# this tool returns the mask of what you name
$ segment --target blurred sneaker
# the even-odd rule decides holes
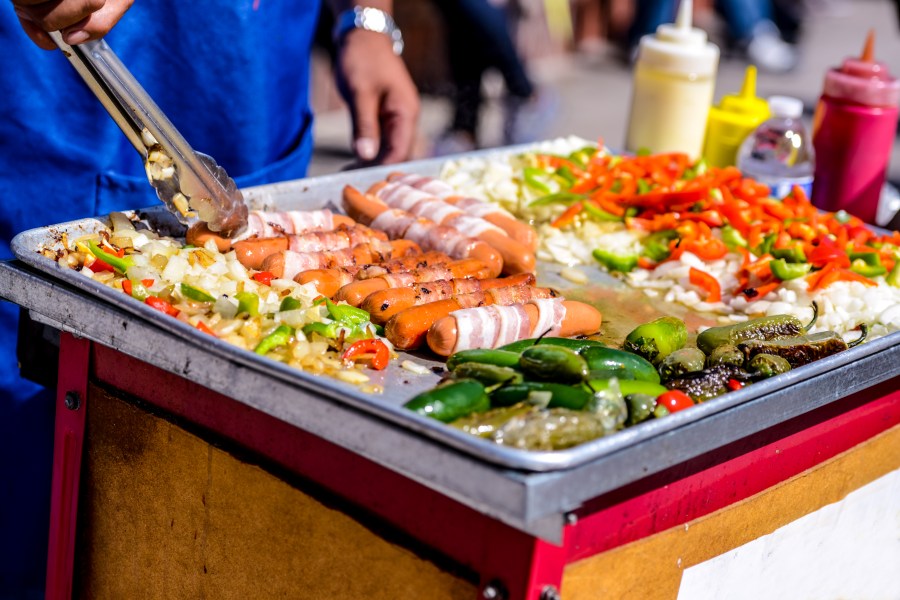
[[[746,48],[747,58],[761,70],[773,73],[785,73],[790,71],[797,65],[798,55],[795,48],[783,40],[777,27],[770,21],[765,21],[755,26],[752,38]]]
[[[473,135],[467,132],[459,130],[448,130],[437,139],[433,145],[431,155],[437,157],[470,152],[476,149],[477,145]]]
[[[538,88],[529,99],[507,95],[503,100],[504,121],[503,126],[503,141],[505,145],[523,144],[546,139],[559,112],[560,100],[558,94],[550,88]]]

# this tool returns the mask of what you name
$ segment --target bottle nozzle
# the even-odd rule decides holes
[[[860,60],[863,62],[870,63],[874,61],[874,53],[875,33],[875,29],[870,29],[868,33],[862,54]]]
[[[692,0],[681,0],[676,19],[676,23],[677,29],[684,31],[689,31],[693,28],[692,15]]]
[[[745,99],[752,99],[756,98],[757,68],[753,65],[749,65],[745,71],[745,75],[740,94],[741,97]]]

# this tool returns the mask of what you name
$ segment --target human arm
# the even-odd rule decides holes
[[[24,31],[35,44],[46,50],[54,50],[58,48],[46,32],[52,31],[61,31],[66,42],[71,45],[102,38],[121,18],[132,5],[133,0],[12,0],[12,4]]]
[[[353,151],[362,164],[394,163],[407,159],[411,154],[419,111],[418,93],[401,58],[394,53],[391,39],[385,34],[354,28],[338,41],[335,63],[338,87],[350,110],[353,130]],[[331,0],[331,7],[336,15],[357,5],[372,7],[391,13],[392,0]]]

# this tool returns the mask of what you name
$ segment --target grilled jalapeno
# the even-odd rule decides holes
[[[704,353],[696,348],[686,347],[675,351],[665,357],[659,365],[658,370],[663,382],[690,372],[699,371],[703,369],[705,365],[706,357]]]
[[[537,407],[529,403],[522,402],[513,405],[494,408],[484,412],[473,413],[453,421],[450,425],[470,434],[485,438],[491,438],[497,430],[511,420],[541,410]]]
[[[726,393],[730,391],[728,384],[731,379],[744,383],[754,380],[747,372],[740,368],[732,365],[721,364],[701,371],[688,373],[680,377],[667,381],[666,385],[669,389],[682,391],[688,395],[697,402],[702,402]]]
[[[784,358],[780,356],[769,354],[757,354],[748,362],[748,371],[762,377],[771,377],[789,371],[791,367],[790,363]]]
[[[607,347],[593,347],[582,350],[581,355],[587,362],[589,370],[592,372],[624,370],[632,376],[627,378],[659,383],[660,379],[659,374],[654,366],[650,362],[634,353]]]
[[[773,340],[750,340],[741,343],[737,346],[745,354],[745,359],[749,361],[759,354],[768,354],[782,357],[794,368],[804,365],[837,353],[859,344],[865,339],[868,330],[866,325],[860,325],[861,333],[859,338],[852,343],[848,345],[839,334],[829,331],[806,335],[782,338]]]
[[[444,422],[450,422],[475,412],[485,411],[491,406],[483,384],[477,381],[461,379],[439,385],[433,389],[419,394],[405,404],[404,407],[424,416]]]
[[[519,368],[530,377],[541,380],[550,380],[565,383],[578,383],[587,377],[589,370],[586,360],[573,350],[559,346],[547,345],[538,345],[525,349],[521,354],[519,360]]]
[[[501,444],[522,449],[542,451],[561,450],[601,437],[608,432],[603,417],[591,412],[570,410],[563,408],[554,408],[547,410],[532,410],[508,421],[492,436],[493,440]]]
[[[510,406],[527,400],[529,395],[534,392],[551,394],[548,408],[562,407],[577,410],[583,409],[591,399],[592,394],[580,387],[575,387],[558,383],[544,382],[524,382],[516,384],[503,386],[493,391],[490,395],[491,405],[496,406]]]
[[[490,364],[473,362],[467,362],[457,365],[451,372],[451,378],[456,379],[474,379],[486,386],[490,386],[500,384],[509,384],[520,383],[524,380],[522,373],[510,367],[500,366]]]
[[[537,338],[521,340],[502,346],[498,350],[520,353],[531,346],[538,345],[551,345],[564,347],[575,351],[581,353],[586,349],[596,347],[604,348],[607,346],[599,341],[587,339],[579,339],[552,337],[545,337],[541,338]]]
[[[744,362],[744,354],[735,345],[729,344],[724,344],[715,348],[708,356],[706,362],[706,367],[711,367],[723,364],[739,367],[743,366]]]
[[[635,380],[618,380],[618,385],[621,392],[625,396],[633,394],[644,394],[655,397],[667,391],[666,387],[660,384],[647,381]],[[607,390],[611,384],[612,379],[592,380],[585,382],[585,387],[595,393]]]
[[[708,355],[717,347],[726,344],[736,345],[741,342],[754,339],[763,340],[769,340],[785,337],[797,336],[811,328],[817,320],[818,312],[818,305],[813,301],[813,317],[809,324],[803,325],[801,321],[792,315],[775,315],[762,317],[731,325],[712,327],[700,333],[697,338],[697,346]]]
[[[625,422],[625,426],[631,426],[644,421],[654,416],[654,410],[657,404],[656,397],[647,394],[633,393],[625,396],[625,401],[627,408],[628,416]]]
[[[645,358],[655,365],[660,363],[667,355],[683,347],[687,340],[687,330],[683,321],[674,317],[665,316],[641,325],[636,328],[627,335],[624,344],[624,349],[637,354]]]
[[[507,367],[517,367],[519,362],[520,353],[498,349],[471,349],[459,351],[453,354],[447,359],[446,365],[448,370],[454,370],[457,366],[468,362],[472,362]]]

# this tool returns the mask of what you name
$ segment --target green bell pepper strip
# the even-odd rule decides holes
[[[254,353],[264,356],[276,348],[288,344],[293,334],[293,329],[286,325],[280,325],[271,333],[262,339],[254,349]]]
[[[637,194],[644,194],[649,193],[652,189],[651,184],[644,179],[638,177],[637,182]]]
[[[777,259],[781,259],[788,263],[805,263],[807,259],[801,247],[791,247],[789,248],[773,248],[771,251],[772,256]]]
[[[592,253],[594,258],[610,271],[627,273],[635,269],[638,265],[639,255],[620,255],[600,249],[595,249]]]
[[[590,201],[586,201],[583,205],[584,212],[595,219],[606,222],[623,222],[623,217],[614,215],[600,208]]]
[[[541,197],[529,203],[529,207],[535,207],[559,204],[571,204],[577,201],[581,201],[585,199],[585,195],[568,192],[556,192]]]
[[[281,302],[279,308],[279,312],[301,309],[304,307],[301,301],[291,296],[286,296]]]
[[[642,243],[642,255],[656,262],[660,262],[668,258],[671,253],[669,243],[679,237],[678,232],[673,230],[664,230],[652,233],[643,238]]]
[[[777,234],[769,234],[763,238],[762,243],[754,249],[753,248],[753,253],[757,256],[762,256],[770,253],[775,242],[777,238]]]
[[[887,273],[887,269],[883,264],[879,255],[874,252],[854,252],[849,255],[851,262],[850,270],[867,277],[873,277]]]
[[[741,247],[744,248],[748,248],[748,242],[739,231],[730,225],[726,224],[721,228],[722,240],[729,248]]]
[[[900,287],[900,259],[895,264],[893,268],[886,278],[886,282],[893,287]]]
[[[549,194],[553,191],[549,185],[541,179],[548,180],[550,176],[543,170],[536,167],[525,167],[523,171],[523,176],[525,184],[532,189],[543,194]]]
[[[179,288],[182,295],[188,299],[199,302],[215,302],[215,298],[210,294],[201,288],[184,283],[181,283]]]
[[[367,311],[348,305],[340,305],[332,303],[328,298],[325,301],[328,312],[332,319],[350,325],[358,325],[369,321],[370,316]]]
[[[238,301],[238,305],[237,314],[246,313],[253,318],[259,314],[259,308],[260,298],[256,293],[250,292],[239,292],[234,296]]]
[[[557,168],[555,172],[555,175],[566,183],[566,187],[571,187],[577,180],[576,176],[572,172],[568,167],[563,165]]]
[[[566,158],[567,158],[581,167],[586,167],[589,160],[595,156],[599,150],[598,148],[590,146],[586,146],[570,153]]]
[[[770,261],[769,265],[773,275],[780,280],[785,281],[798,278],[804,276],[810,272],[812,264],[806,263],[798,263],[788,262],[783,258],[778,258]]]
[[[130,256],[123,257],[119,257],[103,250],[99,246],[95,241],[91,240],[87,243],[91,251],[94,256],[113,267],[117,271],[124,274],[129,267],[133,266],[133,260]]]
[[[337,336],[338,329],[340,329],[340,324],[336,322],[328,323],[316,322],[306,324],[302,327],[302,331],[305,335],[309,335],[315,333],[328,339],[335,339]]]
[[[484,385],[477,381],[461,379],[442,385],[418,395],[406,403],[404,407],[426,417],[432,418],[447,423],[475,412],[482,412],[490,409],[490,403]]]
[[[453,354],[447,359],[446,366],[448,370],[453,371],[459,365],[470,362],[506,367],[518,367],[520,355],[520,351],[508,351],[504,349],[471,349],[459,351]]]

